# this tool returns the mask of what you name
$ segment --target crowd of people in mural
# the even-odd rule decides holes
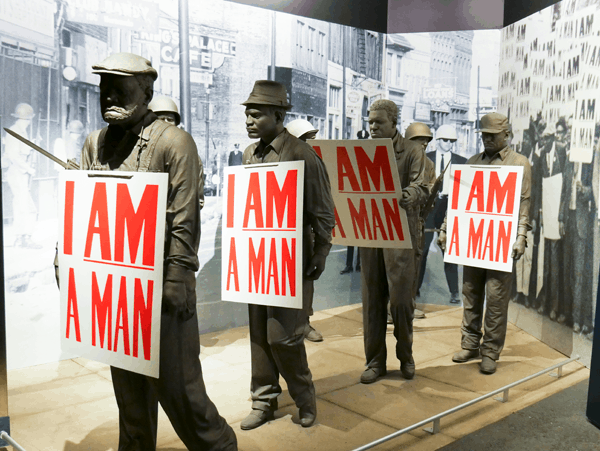
[[[598,175],[598,159],[597,150],[600,126],[596,125],[594,140],[594,156],[591,163],[573,162],[570,158],[572,117],[561,117],[554,123],[544,121],[541,112],[531,118],[529,128],[523,132],[522,142],[518,145],[520,153],[529,160],[532,167],[531,219],[532,229],[528,233],[529,246],[521,263],[517,267],[515,301],[561,324],[572,327],[574,332],[583,334],[591,338],[593,330],[593,281],[589,275],[590,265],[593,260],[594,231],[597,227]]]

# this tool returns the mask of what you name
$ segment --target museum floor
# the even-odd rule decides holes
[[[428,306],[426,319],[415,321],[414,353],[417,369],[415,380],[407,381],[400,376],[399,364],[394,356],[391,325],[388,329],[388,375],[371,385],[360,384],[359,379],[364,363],[361,308],[359,304],[320,311],[311,319],[314,326],[326,336],[323,343],[306,343],[318,397],[318,418],[315,427],[304,429],[298,423],[297,411],[284,387],[275,420],[253,431],[241,431],[239,425],[250,409],[249,392],[250,363],[248,329],[244,327],[203,335],[201,357],[207,390],[221,413],[235,429],[240,451],[279,450],[301,451],[305,450],[348,451],[550,366],[567,358],[509,323],[505,347],[495,376],[480,375],[476,362],[453,364],[450,358],[460,342],[461,309]],[[26,450],[101,451],[116,449],[118,426],[117,413],[108,366],[83,359],[74,359],[14,370],[8,372],[9,406],[12,435]],[[509,403],[488,399],[442,420],[440,433],[433,435],[417,430],[379,446],[375,450],[436,450],[588,378],[589,370],[575,362],[565,366],[560,380],[545,374],[511,390]],[[159,421],[159,451],[185,450],[162,411]]]

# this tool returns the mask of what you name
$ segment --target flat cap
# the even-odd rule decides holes
[[[508,131],[509,125],[508,118],[502,114],[498,113],[490,113],[483,116],[480,120],[480,129],[476,131],[479,133],[499,133],[503,131]]]
[[[150,61],[138,55],[122,52],[124,53],[116,53],[109,56],[101,62],[92,66],[92,73],[97,74],[110,74],[122,76],[149,75],[156,81],[158,75],[156,70],[152,66]]]
[[[288,101],[286,88],[283,84],[269,80],[257,80],[249,97],[242,105],[256,104],[259,105],[270,105],[282,107],[289,110],[293,107]]]

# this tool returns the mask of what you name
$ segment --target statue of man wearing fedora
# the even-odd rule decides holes
[[[461,346],[462,350],[454,354],[452,360],[457,363],[463,363],[481,357],[480,372],[484,374],[493,374],[497,367],[496,363],[503,348],[506,336],[508,316],[508,305],[512,293],[513,273],[468,266],[463,266],[463,285],[462,289],[464,310],[461,331],[462,335]],[[471,157],[466,163],[472,165],[494,165],[523,166],[523,178],[521,190],[517,238],[512,251],[512,259],[517,260],[524,254],[527,243],[527,233],[531,228],[529,221],[531,182],[531,165],[526,157],[514,151],[510,146],[511,129],[507,117],[499,113],[490,113],[483,116],[480,121],[480,130],[484,151]],[[446,218],[438,238],[438,244],[444,252],[446,245]],[[483,322],[484,333],[480,330]]]
[[[200,207],[198,193],[199,166],[197,149],[193,139],[188,133],[165,121],[159,120],[156,114],[147,108],[153,96],[153,85],[158,73],[145,58],[129,53],[116,53],[93,66],[93,73],[100,74],[100,104],[102,116],[109,126],[88,135],[82,151],[81,169],[167,173],[169,186],[164,259],[163,310],[161,316],[160,377],[156,379],[111,366],[112,381],[119,410],[119,451],[130,450],[145,451],[156,450],[158,402],[160,402],[178,435],[189,450],[202,451],[237,451],[237,441],[233,430],[219,414],[206,392],[199,357],[200,352],[198,323],[196,309],[195,273],[199,266],[197,254],[200,237]]]
[[[312,300],[315,280],[319,278],[325,267],[325,261],[331,247],[331,233],[334,226],[334,207],[328,174],[324,164],[311,146],[290,134],[284,127],[285,113],[290,109],[285,86],[273,81],[258,80],[245,103],[246,129],[249,137],[260,140],[245,149],[243,156],[243,164],[251,164],[301,160],[305,162],[304,183],[303,266],[303,310],[249,304],[249,322],[251,346],[251,382],[252,412],[240,423],[243,430],[253,429],[273,419],[277,406],[277,397],[282,391],[279,381],[279,373],[285,379],[290,394],[299,410],[299,422],[304,427],[311,427],[315,422],[317,411],[315,390],[308,364],[304,342],[306,330],[308,303]]]

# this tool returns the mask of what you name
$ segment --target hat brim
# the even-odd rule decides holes
[[[132,77],[138,75],[150,75],[155,81],[157,78],[157,73],[152,72],[148,71],[149,72],[144,72],[134,73],[116,70],[104,69],[96,69],[92,70],[92,74],[105,75],[115,75],[119,76]]]
[[[286,111],[291,110],[293,106],[291,104],[283,105],[273,103],[269,102],[255,101],[246,101],[242,103],[239,105],[247,106],[252,105],[256,105],[273,106],[282,108],[286,110]]]
[[[507,130],[488,129],[487,129],[479,129],[481,130],[477,130],[476,133],[490,133],[495,134],[500,133]]]

